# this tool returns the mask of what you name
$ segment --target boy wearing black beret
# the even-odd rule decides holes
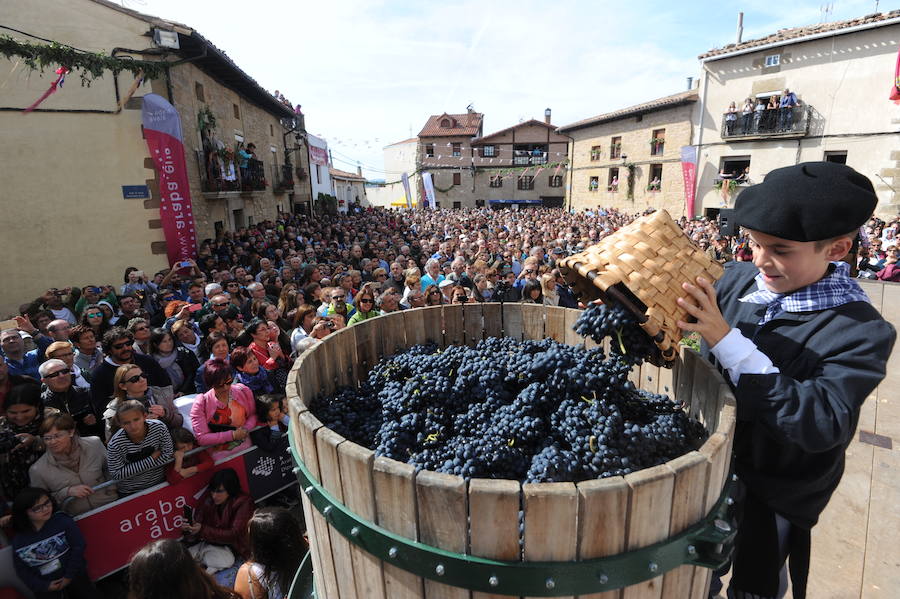
[[[737,403],[737,423],[734,442],[734,468],[740,482],[739,519],[729,597],[782,598],[788,585],[785,565],[788,561],[794,598],[805,598],[811,531],[843,475],[846,448],[854,436],[862,403],[885,376],[886,364],[897,334],[871,305],[866,295],[849,274],[849,266],[840,260],[850,251],[856,233],[872,214],[878,201],[869,179],[844,165],[820,161],[782,168],[770,172],[761,183],[745,190],[736,199],[735,220],[747,231],[754,262],[731,262],[715,287],[703,279],[683,284],[687,295],[677,300],[697,322],[678,322],[685,331],[697,331],[703,338],[703,353],[730,378]]]

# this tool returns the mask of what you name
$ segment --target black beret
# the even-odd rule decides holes
[[[740,226],[784,239],[804,242],[826,240],[853,232],[864,224],[872,215],[878,201],[871,180],[844,164],[825,162],[808,162],[773,170],[768,173],[762,183],[749,187],[739,194],[735,203],[735,221]]]

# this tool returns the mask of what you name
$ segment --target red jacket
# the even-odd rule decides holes
[[[198,469],[198,474],[207,470],[211,469],[214,465],[211,455],[208,451],[202,451],[184,458],[182,464],[182,468],[194,467],[195,465]],[[181,474],[175,470],[173,463],[166,468],[166,477],[168,482],[174,485],[186,479]]]
[[[208,492],[195,513],[195,522],[200,523],[201,528],[195,539],[221,545],[228,545],[243,558],[249,557],[248,523],[254,512],[254,503],[251,497],[245,494],[229,498],[223,505],[221,511],[213,502]]]
[[[884,281],[895,282],[900,282],[900,263],[892,263],[886,265],[883,269],[876,274],[877,279]]]

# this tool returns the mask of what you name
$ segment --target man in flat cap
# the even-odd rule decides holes
[[[678,322],[684,330],[701,333],[704,353],[730,380],[737,403],[737,423],[734,441],[734,473],[738,476],[737,533],[729,597],[783,598],[789,569],[794,598],[805,598],[810,552],[810,533],[843,475],[846,448],[853,439],[864,400],[883,379],[896,334],[892,326],[885,322],[849,273],[849,265],[840,261],[850,250],[859,229],[872,214],[878,201],[870,180],[846,165],[818,161],[772,170],[760,184],[748,188],[736,199],[735,220],[747,231],[754,262],[730,262],[715,288],[706,280],[684,284],[685,296],[677,300],[697,322]],[[716,578],[710,596],[719,591]]]

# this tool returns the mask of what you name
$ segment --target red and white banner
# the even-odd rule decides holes
[[[681,158],[686,204],[686,214],[689,219],[695,216],[695,201],[697,151],[695,146],[683,146],[681,149]]]
[[[327,149],[310,145],[309,146],[309,158],[311,163],[322,165],[328,165],[328,156]]]
[[[160,215],[165,237],[169,262],[173,264],[178,261],[196,258],[197,252],[197,241],[184,150],[180,115],[167,100],[156,94],[148,94],[143,97],[142,119],[144,134],[159,177],[160,203]]]

